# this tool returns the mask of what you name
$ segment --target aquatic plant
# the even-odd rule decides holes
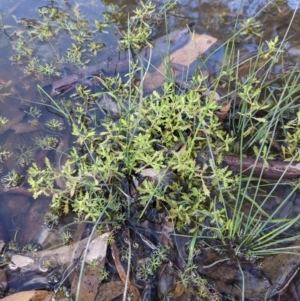
[[[12,240],[8,242],[8,249],[12,250],[17,252],[20,249],[16,241],[14,240]]]
[[[59,77],[61,74],[54,65],[50,63],[45,63],[47,64],[40,64],[34,68],[34,69],[37,74],[39,74],[47,76],[55,76]]]
[[[149,41],[149,37],[152,33],[151,24],[149,24],[149,20],[155,11],[155,5],[150,1],[145,2],[147,3],[140,2],[141,6],[135,9],[133,13],[134,15],[128,20],[130,29],[126,29],[122,31],[122,38],[119,43],[120,43],[121,48],[126,50],[131,48],[139,50],[144,46],[147,45],[151,47],[151,43]]]
[[[39,124],[39,118],[43,115],[41,109],[38,109],[40,108],[34,106],[30,106],[29,109],[30,110],[26,109],[24,111],[29,118],[28,119],[28,123],[32,126],[38,126]]]
[[[22,184],[24,180],[24,176],[23,176],[15,170],[13,169],[6,175],[1,178],[1,182],[5,188],[6,189],[7,189],[18,186]]]
[[[247,19],[243,21],[242,21],[240,25],[242,29],[240,33],[241,36],[243,36],[247,38],[251,37],[252,35],[259,36],[260,38],[261,34],[262,30],[263,30],[261,22],[255,21],[255,19],[251,17]]]
[[[198,289],[198,295],[203,298],[207,298],[208,297],[206,285],[207,285],[207,280],[202,277],[197,273],[197,269],[196,265],[191,265],[186,267],[184,271],[180,271],[179,274],[179,283],[183,285],[184,289],[189,287],[191,283],[197,287]]]
[[[33,256],[36,255],[38,250],[37,247],[31,244],[25,244],[20,251],[25,253],[27,252],[32,253]]]
[[[0,144],[0,163],[2,163],[9,158],[12,154],[12,153],[9,149],[7,144]]]
[[[95,56],[97,55],[98,51],[104,47],[106,46],[104,45],[106,44],[102,43],[91,42],[88,44],[90,48],[90,52]]]
[[[68,231],[64,232],[62,235],[62,239],[64,244],[69,244],[72,240],[72,234]]]
[[[149,279],[153,278],[158,269],[162,264],[164,262],[168,261],[168,256],[169,250],[168,246],[158,245],[154,250],[151,255],[151,256],[146,258],[139,263],[136,267],[134,273],[134,277],[138,283],[145,283],[149,282]],[[130,254],[125,254],[128,256],[123,256],[123,261],[130,262],[131,260],[131,256],[129,259],[129,255],[133,256],[132,252],[131,250]]]
[[[46,136],[44,137],[39,137],[35,139],[35,142],[37,146],[43,149],[52,150],[56,149],[58,146],[60,141],[59,138],[58,138],[54,136]]]
[[[0,101],[2,102],[4,101],[6,97],[10,96],[12,94],[10,90],[10,89],[12,85],[12,81],[10,80],[6,82],[2,81],[1,80],[0,89]],[[5,117],[2,117],[1,115],[0,122],[1,122],[0,124],[5,121]]]
[[[15,155],[14,153],[14,157],[16,160],[17,164],[18,164],[22,167],[24,167],[30,165],[34,160],[35,152],[34,148],[30,147],[26,145],[22,144],[23,145],[17,145]]]
[[[54,228],[58,226],[59,222],[59,216],[57,215],[52,214],[49,212],[48,211],[45,215],[44,220],[45,225],[50,228]]]
[[[105,269],[101,269],[100,273],[99,274],[99,280],[100,282],[108,280],[109,274],[109,272]]]
[[[5,117],[4,116],[0,116],[0,127],[4,126],[9,120]]]
[[[54,118],[53,118],[49,120],[48,120],[45,125],[51,130],[54,131],[62,131],[64,129],[64,125],[62,121],[58,119]]]

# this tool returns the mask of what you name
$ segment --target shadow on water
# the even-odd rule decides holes
[[[52,162],[59,163],[64,160],[63,153],[67,151],[72,144],[68,122],[65,117],[38,103],[42,96],[37,92],[36,85],[46,86],[62,78],[82,72],[82,62],[89,60],[89,66],[93,66],[97,63],[109,62],[120,54],[116,50],[121,29],[126,29],[127,15],[139,5],[137,1],[124,1],[104,2],[66,1],[62,3],[54,1],[43,1],[42,6],[37,6],[37,1],[1,1],[0,6],[1,17],[0,46],[0,116],[9,119],[9,126],[0,127],[0,158],[2,183],[0,201],[0,241],[6,242],[2,246],[9,255],[17,253],[35,254],[44,249],[61,247],[66,241],[68,233],[77,234],[77,225],[67,226],[77,220],[70,214],[61,219],[48,213],[52,196],[34,199],[25,192],[29,186],[24,175],[32,162],[42,167],[46,156]],[[134,272],[134,281],[142,295],[143,301],[155,300],[157,295],[161,301],[171,291],[174,300],[185,300],[189,297],[199,300],[193,287],[186,293],[179,277],[181,270],[186,268],[190,259],[189,249],[190,238],[186,239],[184,233],[173,233],[173,228],[164,220],[165,216],[155,208],[155,203],[149,209],[144,220],[137,220],[136,214],[142,209],[134,207],[129,214],[125,229],[116,233],[116,245],[120,252],[120,257],[128,261],[131,252],[131,268]],[[167,17],[170,32],[193,22],[196,33],[209,35],[218,41],[204,55],[209,58],[205,66],[209,73],[217,73],[226,58],[226,50],[221,46],[246,19],[256,14],[257,31],[248,37],[240,35],[236,38],[235,46],[245,58],[254,55],[262,41],[284,36],[288,27],[295,8],[291,0],[288,6],[284,0],[277,4],[264,8],[268,1],[219,1],[183,0]],[[16,49],[20,50],[23,45],[18,45],[18,38],[25,34],[26,29],[33,32],[35,26],[33,20],[41,21],[36,11],[44,7],[57,8],[60,13],[75,22],[80,15],[88,24],[88,28],[95,31],[94,20],[113,20],[114,24],[103,28],[103,32],[97,34],[95,42],[104,43],[105,47],[95,56],[87,49],[76,66],[70,61],[60,62],[59,68],[45,76],[41,73],[33,74],[23,69],[29,65],[25,55],[17,59]],[[251,300],[263,300],[264,296],[271,298],[276,297],[284,292],[295,276],[299,262],[295,256],[282,255],[275,264],[268,259],[261,261],[262,270],[249,259],[242,263],[242,269],[239,269],[230,252],[225,247],[221,250],[216,241],[211,250],[207,247],[211,242],[204,237],[199,237],[199,249],[193,261],[198,267],[190,272],[192,276],[200,275],[210,280],[211,288],[204,293],[230,295],[241,297],[240,286],[246,278],[245,297]],[[37,289],[55,290],[68,269],[74,268],[79,261],[79,254],[62,265],[44,269],[38,266],[31,270],[15,268],[12,263],[5,269],[7,285],[2,294],[9,295],[19,291]],[[27,36],[32,57],[36,57],[41,65],[51,64],[54,54],[63,54],[74,42],[67,34],[66,26],[49,44],[46,40],[37,42],[37,35]],[[292,23],[287,36],[285,65],[294,65],[300,63],[300,47],[298,39],[300,32],[300,10]],[[114,261],[113,248],[109,248],[105,265],[111,277],[103,283],[103,290],[114,291],[116,299],[122,292],[124,287],[118,277],[119,272]],[[277,219],[295,218],[300,212],[299,192],[295,192],[276,217]],[[289,192],[289,187],[279,186],[263,209],[271,213]],[[146,267],[158,257],[157,252],[161,256],[157,273],[147,272]],[[165,26],[165,22],[157,22],[154,32],[153,39],[161,36]],[[62,125],[56,132],[46,124],[54,118]],[[99,122],[105,115],[96,113],[88,117],[94,122]],[[87,237],[92,229],[88,226],[84,233],[78,234],[77,242],[83,237]],[[167,255],[160,248],[162,243],[172,248]],[[64,90],[64,97],[72,95],[72,91]],[[9,188],[20,186],[20,190],[9,191]],[[70,288],[72,280],[67,280],[65,286]],[[230,260],[222,262],[225,254]],[[109,300],[100,296],[97,300]],[[163,5],[157,1],[158,8]],[[45,226],[46,217],[49,227]],[[299,231],[297,226],[292,231]],[[55,77],[56,70],[60,75]],[[271,225],[268,231],[274,230]],[[91,41],[87,37],[86,44]],[[63,149],[56,150],[63,145]],[[62,188],[58,182],[58,188]]]

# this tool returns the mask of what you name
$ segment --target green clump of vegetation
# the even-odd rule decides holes
[[[16,160],[17,164],[23,167],[30,165],[34,160],[35,150],[32,148],[26,145],[18,145],[17,148],[14,158]]]
[[[7,172],[9,173],[1,178],[1,182],[6,190],[12,187],[20,186],[23,181],[24,183],[24,179],[25,180],[23,176],[15,170],[11,170],[13,171]]]
[[[117,212],[122,203],[114,201],[117,195],[122,195],[122,181],[150,167],[161,176],[157,183],[145,180],[139,188],[139,202],[146,207],[155,199],[158,209],[168,203],[171,216],[178,219],[178,226],[182,227],[191,222],[191,215],[199,211],[198,218],[194,219],[197,224],[203,221],[201,210],[208,209],[210,195],[209,190],[217,184],[214,180],[208,189],[205,177],[209,176],[213,180],[214,176],[212,171],[207,167],[206,172],[195,160],[198,152],[204,151],[208,145],[217,146],[220,150],[227,149],[234,140],[222,129],[222,125],[214,112],[219,108],[216,102],[211,99],[201,101],[201,94],[197,91],[191,90],[184,94],[174,94],[174,84],[165,84],[163,96],[156,92],[141,101],[135,95],[126,110],[120,112],[120,117],[117,122],[108,117],[98,126],[87,126],[82,123],[88,113],[83,111],[80,105],[72,117],[72,133],[74,137],[76,146],[72,147],[66,163],[61,168],[61,172],[53,176],[51,163],[47,163],[46,169],[41,171],[34,164],[29,171],[30,176],[29,181],[36,197],[42,193],[51,194],[56,193],[60,195],[51,206],[57,209],[70,206],[80,216],[96,220],[107,204],[107,200],[111,199],[111,206],[116,208]],[[68,185],[65,191],[56,191],[53,182],[56,177],[63,177]],[[225,173],[223,180],[225,186],[233,182],[229,179],[231,172]],[[198,76],[198,85],[202,85],[203,77]],[[176,180],[172,180],[170,173],[176,172]],[[122,95],[115,95],[114,99],[124,99]],[[180,188],[181,183],[188,183],[185,189]],[[76,201],[70,203],[69,197],[75,197]],[[130,91],[120,91],[129,95]],[[139,108],[136,112],[132,108]],[[201,182],[200,189],[196,189]],[[116,89],[116,94],[121,92]],[[69,112],[63,112],[66,116]]]
[[[168,250],[168,248],[162,245],[158,245],[158,246],[147,260],[136,267],[135,276],[135,278],[139,280],[140,281],[144,281],[146,282],[148,277],[154,276],[158,269],[162,264],[163,262],[167,260]]]
[[[0,163],[2,163],[9,158],[12,154],[9,149],[7,144],[1,144],[0,147]]]
[[[9,121],[6,117],[0,116],[0,126],[2,127]]]

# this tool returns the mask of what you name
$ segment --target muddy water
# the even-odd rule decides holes
[[[237,37],[236,46],[244,56],[255,52],[261,40],[270,39],[278,35],[281,39],[285,35],[290,20],[294,12],[294,6],[282,1],[278,4],[262,9],[269,1],[208,1],[203,0],[191,1],[182,0],[176,9],[168,15],[170,30],[179,28],[193,22],[196,33],[209,35],[218,40],[215,49],[231,36],[235,27],[239,27],[239,23],[251,16],[257,14],[256,20],[262,22],[256,34]],[[18,33],[21,25],[16,22],[21,18],[37,18],[36,9],[42,6],[51,5],[49,1],[44,0],[37,5],[37,1],[20,0],[16,1],[1,1],[0,5],[1,17],[1,26],[5,26],[0,33],[0,83],[2,87],[0,94],[0,115],[12,119],[17,118],[16,124],[24,124],[28,121],[20,109],[28,101],[36,101],[40,99],[36,91],[36,84],[45,85],[52,82],[53,78],[38,79],[24,74],[22,68],[12,63],[11,58],[14,54],[12,47],[16,40],[13,35]],[[0,197],[0,240],[16,242],[20,247],[32,242],[47,247],[61,243],[61,233],[56,231],[50,231],[43,226],[44,217],[48,210],[51,198],[39,198],[36,202],[29,196],[3,191]],[[294,256],[290,262],[285,258],[280,258],[286,272],[278,273],[279,265],[271,270],[269,262],[264,263],[269,276],[262,275],[256,276],[255,281],[260,280],[261,287],[254,291],[257,282],[247,288],[247,297],[251,296],[253,292],[257,294],[256,299],[263,298],[264,291],[271,289],[274,296],[283,290],[297,267],[299,262]],[[2,169],[1,177],[7,174],[10,170],[15,169],[21,172],[25,172],[27,167],[17,165],[18,145],[29,147],[26,142],[48,133],[44,126],[33,131],[27,124],[28,132],[12,130],[8,130],[0,136],[1,144],[9,143],[10,158],[1,165]],[[131,11],[138,5],[138,1],[106,1],[105,3],[92,1],[88,4],[84,1],[76,1],[79,5],[81,14],[92,24],[95,20],[104,20],[104,13],[112,12],[112,5],[122,6],[122,12],[118,17],[118,26],[126,28],[127,12]],[[199,268],[199,273],[213,280],[217,289],[226,293],[239,296],[238,289],[234,290],[239,284],[238,271],[227,266],[217,266],[219,271]],[[300,33],[300,10],[287,34],[288,42],[285,46],[286,51],[285,64],[292,65],[300,63],[300,46],[298,37]],[[289,201],[278,213],[278,218],[295,217],[300,213],[300,197],[296,192]],[[107,27],[107,33],[99,34],[99,40],[105,43],[108,48],[113,49],[116,45],[117,33],[113,27]],[[208,70],[217,71],[224,58],[225,49],[221,47],[217,52],[213,54],[207,65]],[[38,56],[46,62],[53,53],[53,48],[48,43],[38,43],[35,50]],[[288,188],[280,187],[283,191],[278,191],[278,197],[272,199],[263,209],[271,211],[277,207],[283,197],[289,193]],[[66,1],[62,3],[52,2],[68,15],[74,5],[75,1]],[[39,278],[34,288],[50,288],[43,278]],[[41,119],[42,123],[53,117],[52,113],[41,108],[43,114]],[[209,265],[218,258],[214,253],[207,257],[205,264]],[[25,287],[24,282],[15,286],[11,285],[11,292],[21,290]],[[71,41],[64,41],[59,47],[63,48],[69,46]],[[34,149],[32,157],[36,158],[41,153]],[[156,34],[160,37],[160,31],[164,26],[159,24]],[[229,278],[224,280],[223,273],[228,273]],[[63,221],[62,226],[72,220]],[[60,136],[64,137],[64,132],[60,132]],[[56,154],[51,154],[54,161]]]

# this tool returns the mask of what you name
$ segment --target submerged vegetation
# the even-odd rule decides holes
[[[76,94],[56,99],[39,86],[39,91],[45,107],[56,112],[61,119],[51,118],[45,124],[50,134],[35,138],[37,147],[47,150],[55,150],[55,159],[46,157],[42,167],[34,162],[27,170],[26,179],[35,198],[44,195],[52,197],[51,210],[47,218],[52,225],[51,216],[57,218],[71,211],[76,213],[78,223],[86,220],[106,225],[113,231],[118,231],[121,225],[132,223],[132,213],[138,221],[149,220],[160,225],[172,221],[173,237],[189,237],[185,265],[178,275],[183,286],[196,285],[198,294],[204,297],[208,294],[206,277],[208,269],[223,262],[236,264],[242,276],[239,297],[245,299],[245,266],[249,264],[258,271],[263,256],[285,252],[300,253],[291,243],[300,237],[295,232],[299,226],[298,215],[281,214],[299,187],[300,168],[295,164],[300,161],[298,142],[300,134],[299,68],[284,65],[284,47],[286,35],[281,41],[278,37],[260,44],[255,55],[240,59],[235,44],[236,37],[261,36],[261,26],[253,16],[240,22],[233,36],[222,45],[225,50],[224,64],[215,74],[210,74],[206,68],[209,57],[200,56],[202,61],[189,83],[174,78],[171,62],[165,61],[166,77],[160,88],[146,95],[143,90],[143,75],[137,81],[137,74],[148,74],[133,59],[128,61],[128,72],[125,77],[120,75],[105,77],[101,74],[92,76],[95,84],[76,84]],[[17,53],[12,60],[16,63],[25,64],[24,72],[42,76],[61,76],[61,65],[67,63],[85,67],[88,61],[85,57],[88,47],[95,57],[103,46],[100,41],[91,41],[95,32],[109,25],[107,21],[92,28],[83,20],[74,20],[55,9],[38,9],[41,20],[19,20],[26,30],[14,33],[20,37],[13,47]],[[158,15],[163,16],[166,9],[173,9],[170,3],[160,12],[150,1],[135,10],[129,20],[127,29],[121,30],[120,49],[137,51],[146,46],[152,47],[149,40]],[[32,45],[25,44],[25,39],[32,43],[36,40],[48,41],[63,31],[70,35],[72,44],[65,54],[56,56],[51,61],[43,61],[35,55]],[[148,261],[140,267],[141,278],[152,275],[167,257],[170,245],[156,247]],[[24,176],[13,170],[0,179],[7,190],[24,182]],[[196,266],[199,254],[208,250],[216,252],[216,261],[202,268]],[[33,159],[31,149],[20,147],[18,161],[23,168]],[[267,203],[276,201],[277,190],[287,186],[290,192],[278,202],[275,210],[268,210]],[[28,108],[29,122],[39,123],[42,112],[36,105]],[[265,169],[274,170],[271,180],[265,177]],[[10,154],[1,148],[1,162]],[[245,167],[246,158],[252,158],[253,162]],[[238,165],[230,163],[229,156],[234,157]],[[268,287],[259,297],[267,296]],[[68,234],[64,239],[68,242],[72,237]],[[1,117],[3,125],[8,121]]]

